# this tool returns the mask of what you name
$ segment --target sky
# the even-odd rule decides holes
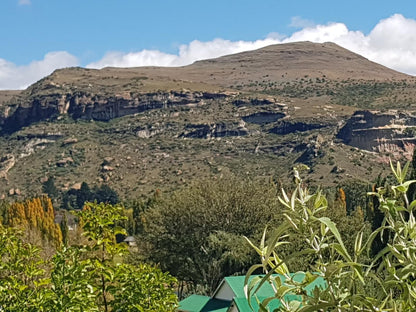
[[[102,68],[108,66],[124,67],[147,66],[180,66],[190,64],[195,61],[260,48],[267,45],[299,41],[325,42],[332,41],[371,60],[405,73],[416,75],[416,0],[383,1],[361,0],[338,1],[330,0],[252,0],[56,0],[0,0],[0,89],[23,89],[59,68],[78,66],[90,68]]]

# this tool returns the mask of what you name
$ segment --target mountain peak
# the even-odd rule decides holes
[[[267,75],[273,80],[283,80],[301,78],[305,76],[314,78],[324,76],[330,79],[379,80],[398,80],[411,78],[411,76],[395,71],[379,64],[373,62],[332,42],[318,43],[313,43],[308,41],[291,43],[277,44],[264,47],[256,50],[243,52],[208,60],[199,61],[189,66],[201,69],[220,67],[226,72],[225,79],[233,74],[229,69],[235,69],[235,71],[244,72],[245,76],[257,79],[263,76]]]

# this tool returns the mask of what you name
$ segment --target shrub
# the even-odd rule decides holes
[[[268,238],[265,231],[259,247],[248,241],[261,257],[261,263],[253,266],[249,271],[246,278],[246,294],[250,301],[262,284],[270,283],[275,291],[275,296],[263,300],[257,299],[262,312],[268,310],[268,305],[274,300],[280,300],[284,311],[416,311],[416,224],[415,215],[416,201],[409,202],[406,193],[410,185],[416,181],[405,181],[409,163],[402,169],[399,162],[396,167],[390,165],[398,184],[390,187],[390,193],[383,188],[369,194],[376,197],[380,203],[379,208],[384,214],[382,225],[371,234],[368,239],[364,241],[362,230],[356,234],[353,251],[349,252],[344,243],[336,224],[329,217],[319,217],[320,212],[326,209],[327,201],[320,191],[312,193],[304,186],[298,170],[294,170],[297,186],[290,196],[284,190],[279,200],[285,207],[284,215],[287,221],[276,228]],[[315,260],[310,271],[306,272],[305,277],[302,282],[296,282],[289,273],[288,261],[292,258],[312,256]],[[301,237],[308,247],[282,259],[276,251],[278,247],[287,243],[290,235]],[[389,231],[387,246],[371,259],[365,256],[370,254],[373,241],[375,237],[386,232]],[[311,292],[306,288],[318,277],[325,278],[326,288],[316,288]],[[260,279],[254,279],[248,284],[249,276],[257,269],[263,269],[266,275]],[[283,298],[288,295],[297,296],[298,300],[288,302]],[[282,273],[286,278],[285,284],[272,273]]]

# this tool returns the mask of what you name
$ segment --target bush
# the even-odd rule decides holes
[[[139,241],[141,245],[139,249],[142,256],[148,261],[159,264],[163,270],[167,270],[180,280],[186,282],[187,285],[202,286],[206,293],[212,293],[225,276],[246,271],[254,260],[255,254],[244,243],[243,235],[258,238],[261,234],[255,226],[260,223],[265,225],[281,218],[276,196],[276,187],[272,184],[266,184],[262,182],[245,180],[235,176],[227,176],[221,179],[201,181],[181,190],[171,196],[158,198],[154,203],[139,216],[142,223],[142,231]]]
[[[55,311],[59,312],[76,311],[126,311],[149,312],[153,311],[172,312],[176,310],[177,304],[177,298],[172,289],[176,281],[173,277],[157,268],[146,264],[140,264],[135,266],[122,262],[123,256],[128,252],[126,244],[117,244],[114,237],[118,234],[125,234],[124,229],[115,225],[123,220],[122,207],[105,204],[99,204],[87,203],[84,210],[78,213],[83,229],[83,235],[87,238],[88,244],[77,246],[61,246],[51,260],[46,260],[41,257],[41,249],[23,241],[21,232],[13,228],[0,226],[0,311],[32,312],[39,311]]]
[[[399,162],[396,168],[390,165],[398,184],[390,188],[391,196],[385,196],[386,190],[381,188],[369,195],[376,196],[380,204],[379,208],[384,214],[382,225],[372,233],[368,239],[364,241],[362,230],[356,235],[353,251],[349,253],[335,223],[329,217],[319,217],[320,212],[326,209],[327,201],[320,191],[311,194],[303,184],[298,171],[295,169],[296,188],[290,195],[283,191],[283,196],[278,198],[285,208],[284,214],[287,221],[275,229],[268,239],[265,231],[259,247],[248,241],[261,257],[261,263],[252,267],[246,277],[246,294],[250,301],[264,282],[270,283],[275,289],[275,297],[259,300],[262,311],[268,311],[268,305],[274,300],[280,301],[285,311],[416,311],[416,223],[415,216],[416,200],[409,203],[406,193],[410,185],[416,181],[405,181],[409,163],[402,169]],[[295,282],[287,264],[291,258],[308,256],[312,255],[315,260],[310,271],[306,272],[304,280],[300,282]],[[296,235],[302,238],[308,248],[282,258],[275,252],[279,246],[287,243],[287,236]],[[365,257],[366,251],[369,256],[374,238],[385,231],[390,231],[389,240],[385,247],[372,259]],[[306,287],[312,283],[318,276],[326,280],[326,288],[316,288],[311,292],[306,291]],[[265,277],[248,283],[251,273],[261,268],[265,271]],[[299,299],[289,302],[283,298],[288,295],[295,295]],[[279,277],[273,277],[275,272],[283,274],[286,278],[285,284]]]

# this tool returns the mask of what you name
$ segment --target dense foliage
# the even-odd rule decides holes
[[[84,244],[69,246],[62,245],[50,260],[41,258],[41,248],[25,241],[21,233],[17,228],[0,226],[0,311],[148,311],[174,311],[177,303],[177,298],[173,291],[174,278],[156,268],[146,264],[141,264],[134,266],[122,261],[128,250],[126,244],[117,244],[114,237],[118,234],[125,234],[125,230],[115,224],[124,218],[121,213],[124,208],[107,204],[97,204],[87,203],[84,209],[78,213],[83,230]]]
[[[273,272],[306,271],[311,273],[301,285],[289,279],[289,287],[274,280],[277,301],[288,293],[303,294],[302,304],[283,302],[286,311],[344,311],[363,310],[381,306],[381,298],[386,299],[385,307],[397,303],[402,311],[411,311],[414,307],[400,302],[403,293],[410,293],[405,299],[411,301],[413,288],[403,289],[395,278],[413,278],[412,244],[413,231],[412,224],[414,204],[407,203],[416,196],[411,183],[403,181],[407,170],[399,167],[393,170],[401,186],[387,187],[386,179],[378,179],[372,187],[357,181],[340,181],[339,187],[310,193],[303,183],[297,170],[295,179],[296,187],[292,194],[285,193],[279,198],[276,184],[262,180],[253,180],[230,175],[215,179],[198,181],[171,194],[162,194],[158,190],[149,198],[125,203],[125,207],[110,204],[118,201],[118,196],[105,187],[91,189],[85,182],[79,189],[67,193],[67,208],[85,207],[71,212],[77,217],[70,217],[70,223],[79,222],[78,230],[68,231],[67,218],[71,213],[61,211],[62,220],[60,229],[54,221],[55,215],[51,202],[46,196],[15,203],[0,201],[0,217],[4,226],[0,227],[0,310],[15,311],[175,311],[177,300],[173,287],[181,297],[190,292],[212,294],[224,276],[265,271],[266,277],[247,286],[254,293],[259,283],[267,282]],[[313,297],[302,291],[317,275],[323,276],[330,287],[316,291]],[[123,240],[126,234],[135,235],[139,247],[128,250],[125,244],[117,244],[116,239]],[[245,241],[244,235],[252,242],[262,240],[262,246],[253,248]],[[262,263],[249,269],[257,260],[256,252],[262,255]],[[87,203],[97,197],[106,203]],[[53,182],[44,187],[53,193]],[[364,194],[372,190],[372,197],[365,199]],[[390,280],[388,286],[381,283],[382,279]],[[264,226],[274,230],[263,233]],[[405,232],[410,238],[402,238]],[[416,173],[416,162],[412,174]]]
[[[136,259],[160,264],[161,268],[168,271],[180,281],[180,285],[185,286],[184,293],[197,291],[201,293],[212,294],[225,276],[245,273],[256,260],[256,254],[243,239],[244,235],[257,241],[262,235],[261,228],[265,226],[274,227],[284,222],[283,209],[277,198],[277,188],[275,184],[263,181],[256,181],[235,176],[225,176],[221,179],[200,181],[169,196],[157,196],[146,202],[134,206],[136,225],[140,244]],[[348,248],[353,248],[352,236],[365,224],[363,214],[353,212],[350,216],[347,212],[345,198],[343,202],[335,194],[335,198],[326,213],[342,225],[342,231]],[[299,236],[291,235],[289,244],[281,251],[286,255],[301,250],[306,247]],[[301,257],[290,261],[293,265],[300,269],[308,269],[311,259]],[[182,287],[179,287],[179,295],[182,296]]]
[[[243,235],[254,237],[259,235],[256,225],[269,223],[276,218],[280,218],[276,195],[276,189],[274,185],[265,183],[240,179],[236,177],[229,176],[215,181],[201,181],[181,190],[170,196],[166,196],[152,202],[151,207],[140,214],[142,229],[139,240],[141,244],[139,249],[142,257],[149,261],[160,264],[162,269],[167,270],[194,291],[196,287],[203,287],[203,292],[212,293],[224,276],[240,273],[251,265],[255,255],[243,241]]]
[[[73,209],[82,209],[85,202],[101,202],[108,203],[113,205],[118,203],[119,201],[118,195],[116,191],[110,188],[108,185],[104,184],[100,186],[96,186],[91,189],[89,185],[84,181],[81,185],[80,189],[71,189],[66,192],[63,196],[62,205],[64,209],[72,210]]]
[[[270,283],[275,291],[275,297],[259,300],[262,311],[268,311],[268,306],[272,300],[279,300],[283,306],[281,311],[415,311],[416,307],[416,226],[414,211],[416,207],[416,201],[409,202],[407,195],[410,186],[415,180],[405,181],[409,163],[402,169],[398,163],[396,168],[391,166],[397,182],[387,190],[382,187],[369,194],[377,199],[379,209],[384,213],[384,218],[379,228],[372,232],[368,239],[363,239],[363,231],[359,231],[355,236],[353,250],[349,252],[336,224],[330,218],[319,215],[327,208],[327,200],[320,190],[312,194],[303,184],[298,171],[294,170],[297,186],[290,195],[284,192],[279,199],[285,208],[284,214],[287,221],[276,228],[268,238],[265,230],[260,246],[250,243],[261,257],[261,263],[252,267],[246,277],[246,289],[248,298],[255,294],[263,283]],[[298,271],[288,265],[290,258],[312,256],[314,262],[302,282],[295,282],[289,270]],[[301,237],[307,247],[300,251],[283,257],[278,252],[278,248],[287,243],[287,238],[294,235]],[[388,231],[384,248],[373,258],[365,257],[371,253],[371,247],[375,237]],[[306,287],[319,276],[324,277],[327,287],[307,292]],[[266,274],[263,278],[254,279],[249,282],[249,276],[257,269],[263,269]],[[284,284],[279,277],[273,277],[274,271],[282,274],[287,278]],[[296,295],[299,301],[287,301],[283,298],[288,295]]]
[[[7,224],[13,227],[19,227],[31,232],[31,240],[33,243],[38,235],[41,241],[48,241],[58,245],[62,242],[62,234],[59,225],[55,223],[55,212],[50,198],[45,196],[25,200],[24,202],[17,202],[13,203],[8,207],[7,220]]]

